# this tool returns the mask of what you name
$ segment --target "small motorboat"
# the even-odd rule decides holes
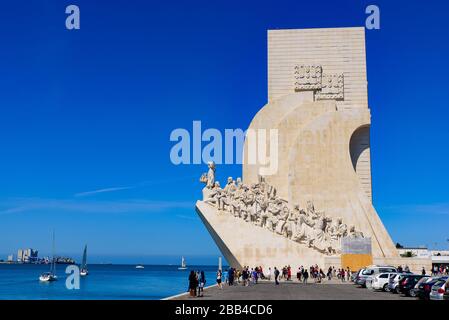
[[[144,266],[142,265],[138,265],[134,268],[139,269],[144,269]]]

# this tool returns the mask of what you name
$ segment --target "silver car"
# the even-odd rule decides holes
[[[403,279],[405,275],[411,274],[411,272],[407,273],[398,273],[391,276],[389,280],[388,287],[388,291],[392,293],[399,293],[399,289],[398,287],[399,281]]]
[[[435,283],[432,287],[430,294],[430,300],[442,300],[444,299],[444,295],[446,288],[447,283],[447,279],[441,279]]]

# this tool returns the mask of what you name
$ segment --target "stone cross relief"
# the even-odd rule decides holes
[[[328,216],[322,211],[316,211],[312,201],[308,201],[305,210],[298,205],[292,206],[285,200],[276,195],[276,189],[265,181],[264,177],[259,176],[259,182],[249,185],[242,183],[241,178],[234,179],[229,177],[225,186],[221,187],[219,182],[215,180],[215,163],[208,163],[209,171],[201,176],[200,181],[206,185],[203,189],[203,202],[216,208],[219,213],[224,213],[243,220],[256,226],[263,228],[294,241],[305,245],[327,255],[341,254],[341,238],[346,237],[359,238],[364,236],[362,232],[356,231],[355,226],[348,227],[339,217],[335,218]]]
[[[294,77],[295,81],[294,86],[296,92],[303,91],[307,91],[311,90],[314,91],[316,100],[344,100],[344,74],[323,74],[323,70],[321,65],[313,65],[296,65],[294,71]]]

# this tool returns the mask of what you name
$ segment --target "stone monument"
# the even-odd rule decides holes
[[[341,239],[362,238],[370,239],[373,262],[377,264],[403,265],[408,264],[411,269],[420,270],[424,265],[428,270],[430,261],[425,260],[400,258],[395,246],[372,204],[370,145],[370,112],[368,105],[364,27],[348,28],[277,30],[268,30],[268,102],[255,116],[250,125],[251,130],[276,129],[278,133],[277,171],[272,175],[260,175],[260,164],[243,162],[243,179],[229,179],[222,188],[215,178],[215,164],[209,162],[209,172],[204,174],[200,180],[205,183],[202,201],[197,201],[196,208],[199,215],[228,262],[239,269],[244,265],[269,267],[289,265],[296,268],[300,265],[308,266],[316,264],[324,268],[330,266],[341,267]],[[244,159],[248,159],[249,145],[245,139]],[[261,145],[269,150],[270,139],[266,139]]]

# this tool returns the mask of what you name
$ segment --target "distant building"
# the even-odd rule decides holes
[[[31,248],[27,248],[29,249],[19,249],[17,255],[17,262],[22,263],[34,263],[38,261],[38,251]]]
[[[412,247],[408,248],[404,247],[399,249],[398,250],[399,254],[404,257],[424,258],[431,258],[432,261],[432,265],[449,265],[449,250],[429,250],[425,247]]]
[[[405,247],[398,249],[400,255],[404,257],[410,257],[423,258],[427,258],[431,257],[431,252],[425,247]]]
[[[23,261],[23,250],[21,249],[19,249],[17,253],[17,262],[22,263]]]
[[[10,256],[9,254],[7,260],[10,264],[11,263],[14,261],[14,255],[12,254]]]

